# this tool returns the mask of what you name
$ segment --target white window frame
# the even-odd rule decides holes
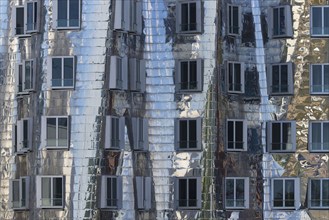
[[[104,209],[120,209],[122,206],[122,177],[120,176],[114,176],[105,175],[101,176],[101,203],[101,208]],[[107,180],[109,179],[112,181],[116,181],[116,200],[116,205],[108,205],[107,202],[107,193],[108,195]],[[114,192],[110,192],[110,194],[114,194]]]
[[[329,134],[324,133],[324,124],[328,124],[329,127],[329,121],[310,121],[309,124],[309,151],[314,152],[329,152],[329,143],[327,143],[328,145],[328,149],[324,149],[324,138],[329,135]],[[314,125],[315,124],[320,124],[321,128],[321,149],[313,149],[313,144],[312,136],[313,132],[312,125]]]
[[[136,150],[147,150],[148,148],[148,120],[145,118],[141,118],[133,117],[132,119],[133,137],[133,149]]]
[[[324,201],[323,194],[323,189],[324,185],[323,183],[324,181],[329,182],[329,178],[311,178],[310,180],[309,178],[308,189],[308,207],[311,209],[329,209],[329,204],[327,206],[323,205],[323,199]],[[320,181],[320,187],[319,191],[320,195],[320,205],[318,206],[312,205],[312,181]],[[329,197],[326,199],[328,200],[327,202],[329,203]],[[329,192],[329,189],[327,189],[328,190]]]
[[[176,91],[179,92],[183,93],[190,92],[201,92],[203,88],[203,60],[201,59],[193,59],[191,60],[176,60],[175,65],[176,73],[175,71]],[[183,63],[187,63],[187,71],[185,74],[187,74],[188,81],[186,82],[187,84],[187,88],[182,88],[182,74],[184,74],[181,68]],[[191,81],[191,63],[194,62],[196,66],[196,71],[195,69],[196,75],[196,85],[194,85]]]
[[[269,9],[268,16],[268,21],[269,19],[268,26],[268,32],[270,37],[275,38],[289,38],[293,37],[293,30],[292,13],[292,9],[290,5],[279,5],[281,6],[276,6]],[[284,23],[285,29],[284,33],[279,33],[282,28],[283,30],[283,27],[281,27],[281,23],[282,24],[280,20],[281,16],[279,15],[278,14],[277,20],[278,18],[278,31],[277,29],[278,33],[274,30],[274,24],[275,20],[274,18],[275,10],[279,10],[278,11],[279,14],[281,12],[279,11],[283,9],[284,10],[283,15],[284,13]]]
[[[48,149],[66,149],[69,147],[70,139],[70,116],[42,116],[42,146]],[[48,145],[47,132],[47,119],[51,119],[52,118],[56,119],[56,137],[55,142],[56,140],[56,145]],[[67,121],[67,143],[64,145],[60,145],[58,135],[59,137],[58,124],[58,119],[66,119]]]
[[[242,24],[241,23],[241,6],[237,5],[228,4],[227,7],[227,31],[228,35],[237,36],[241,35]],[[236,7],[238,10],[238,27],[238,31],[236,31],[232,28],[234,28],[233,24],[234,10]]]
[[[110,57],[110,61],[109,72],[110,70],[109,79],[109,89],[112,90],[127,90],[128,88],[128,58],[126,57],[112,56]]]
[[[329,73],[326,73],[324,70],[324,69],[326,66],[329,70],[329,63],[325,63],[327,64],[311,64],[310,69],[311,76],[310,77],[310,93],[314,95],[316,95],[329,94]],[[320,86],[321,86],[321,91],[314,91],[313,87],[314,88],[315,87],[313,81],[314,81],[313,72],[313,67],[315,67],[316,66],[321,66],[321,85],[317,85]],[[325,84],[324,78],[325,80],[325,74],[328,74],[328,84]]]
[[[79,15],[78,20],[78,25],[74,26],[69,24],[70,19],[67,19],[67,23],[68,23],[66,26],[59,26],[58,23],[58,11],[59,13],[58,5],[58,1],[60,0],[53,0],[52,7],[53,5],[53,26],[51,26],[55,29],[62,30],[79,29],[80,29],[81,17],[81,9],[82,3],[81,5],[81,0],[78,0],[78,11]],[[67,18],[69,18],[70,14],[69,16],[70,11],[69,9],[71,0],[68,0],[67,3]]]
[[[325,9],[329,10],[329,5],[313,5],[312,7],[311,5],[310,16],[310,29],[311,27],[310,33],[312,37],[329,37],[329,21],[327,25],[328,25],[327,30],[328,28],[328,33],[324,33],[324,31],[326,27],[324,25],[325,18],[324,15],[325,14],[324,11]],[[322,19],[321,34],[315,34],[313,28],[313,9],[315,9],[316,8],[321,8],[321,15]]]
[[[300,206],[300,179],[298,178],[272,178],[271,181],[271,205],[273,210],[282,209],[293,209],[297,210]],[[276,181],[277,180],[283,181],[283,187],[282,185],[283,191],[283,192],[285,192],[285,185],[286,180],[294,180],[294,206],[287,206],[285,205],[286,197],[285,193],[283,194],[283,198],[282,199],[283,205],[281,206],[275,206],[274,201],[275,197],[274,199],[274,181]]]
[[[17,135],[16,133],[17,141],[17,151],[15,151],[19,154],[21,153],[25,153],[28,151],[32,149],[32,145],[33,123],[33,118],[22,118],[22,119],[17,121]],[[24,130],[25,126],[27,126],[27,134],[23,134],[25,133]],[[26,135],[27,135],[27,137],[23,137]],[[28,143],[23,143],[26,142]]]
[[[197,209],[201,208],[201,189],[202,185],[201,181],[201,177],[176,177],[175,180],[175,197],[176,205],[177,209],[182,209],[180,210],[187,209]],[[187,180],[185,189],[186,189],[187,198],[186,199],[187,203],[186,206],[180,205],[180,201],[181,199],[179,195],[180,195],[180,190],[179,184],[180,180]],[[191,180],[196,180],[196,187],[195,191],[196,195],[196,206],[188,204],[190,200],[189,189],[189,181]]]
[[[19,5],[14,7],[14,10],[12,10],[13,16],[13,27],[15,28],[14,31],[14,35],[20,37],[28,37],[31,35],[30,34],[39,32],[40,20],[40,9],[39,2],[36,0],[29,0],[31,1],[26,1],[24,5]],[[23,9],[23,22],[22,33],[18,34],[17,33],[17,25],[16,21],[17,9],[19,8]],[[32,14],[35,16],[32,16],[32,19],[34,27],[30,29],[28,25],[29,25],[28,22],[29,17],[28,16],[28,5],[29,5],[32,4]]]
[[[18,179],[10,180],[10,184],[9,201],[10,202],[9,205],[11,209],[16,210],[25,210],[29,209],[29,196],[30,192],[29,189],[30,177],[28,176],[23,176]],[[19,192],[18,193],[19,201],[14,201],[14,190],[16,194],[17,193],[14,188],[14,184],[15,182],[18,183]],[[24,192],[25,190],[25,195],[23,195],[23,179],[25,182],[25,187]],[[25,196],[25,202],[23,200]],[[22,204],[25,203],[25,204],[26,205]]]
[[[65,203],[65,176],[59,175],[39,175],[41,176],[36,176],[36,194],[37,202],[36,204],[38,208],[63,208]],[[56,200],[54,193],[55,195],[54,188],[54,179],[56,178],[61,178],[62,180],[62,202],[61,200],[62,205],[55,205],[54,203],[55,198]],[[43,178],[50,179],[50,198],[43,198],[42,191],[42,179],[45,179]],[[43,205],[43,199],[48,199],[50,200],[50,204],[48,205]]]
[[[294,152],[296,149],[296,122],[294,121],[272,121],[267,123],[267,143],[269,152],[274,152],[272,153],[278,152],[276,153]],[[273,124],[278,124],[276,123],[280,124],[280,143],[273,143],[276,144],[280,144],[280,150],[277,150],[273,149],[272,136]],[[290,124],[291,130],[290,139],[291,143],[285,143],[282,142],[284,137],[283,136],[283,124],[285,124],[288,123]],[[284,151],[282,148],[284,143],[285,144],[286,144],[286,148]]]
[[[180,151],[198,151],[202,149],[202,118],[180,118],[175,120],[175,141],[176,149]],[[196,124],[196,147],[191,147],[190,144],[190,137],[189,139],[190,133],[189,131],[190,127],[190,122],[192,122],[193,120]],[[187,133],[186,147],[181,147],[181,142],[185,142],[181,140],[180,130],[181,124],[182,121],[186,121],[187,123],[187,128],[186,135]]]
[[[241,62],[229,61],[227,63],[227,84],[227,89],[228,93],[236,93],[241,94],[245,92],[245,67],[244,63]],[[240,65],[240,73],[241,85],[241,89],[236,89],[235,90],[234,85],[236,85],[235,72],[235,67],[236,65]],[[232,83],[230,81],[231,77],[229,76],[232,76]],[[231,83],[232,85],[232,89],[229,87],[231,87]],[[232,66],[232,68],[229,67]],[[232,71],[229,70],[233,69],[232,70]]]
[[[188,34],[201,33],[202,31],[202,19],[201,14],[202,16],[202,11],[201,0],[194,0],[190,1],[186,0],[177,0],[176,5],[176,33],[179,33],[184,34],[184,33]],[[195,2],[196,6],[196,13],[195,11],[196,16],[195,21],[196,19],[196,25],[195,29],[191,30],[189,27],[188,30],[182,30],[182,16],[183,16],[181,12],[182,10],[182,5],[187,4],[188,4],[188,20],[190,20],[190,4],[194,4]],[[187,25],[190,26],[190,21],[188,21]]]
[[[225,180],[225,208],[228,209],[248,209],[249,207],[249,177],[226,177]],[[237,194],[236,181],[239,180],[243,180],[244,182],[244,201],[243,206],[239,206],[237,203],[237,198],[236,192]],[[234,196],[233,203],[234,203],[233,206],[228,205],[227,190],[228,190],[227,181],[228,180],[233,180],[234,182],[234,193],[233,198]]]
[[[269,94],[274,95],[292,95],[293,93],[294,85],[293,66],[293,65],[290,61],[289,63],[284,63],[272,64],[268,66],[268,78]],[[274,67],[278,67],[279,69],[279,81],[280,81],[278,85],[275,85],[279,87],[279,91],[273,91],[273,86],[274,88],[273,81],[273,73],[274,73],[273,69]],[[281,84],[282,68],[282,66],[287,66],[287,91],[282,91],[282,87],[285,86]]]
[[[125,117],[111,116],[106,116],[106,120],[105,137],[105,149],[114,150],[120,150],[125,148]],[[115,131],[111,131],[113,126],[115,126]],[[116,146],[114,146],[114,143],[116,143]],[[115,139],[111,138],[115,137]]]
[[[136,176],[136,183],[137,201],[137,209],[148,210],[152,209],[151,208],[151,198],[152,182],[151,177],[140,176]]]
[[[227,126],[226,143],[227,148],[226,146],[227,151],[247,151],[247,122],[246,120],[234,119],[227,119],[226,126]],[[243,128],[243,148],[236,148],[237,141],[236,140],[236,122],[242,122]],[[230,123],[233,122],[233,148],[229,148],[229,142],[230,142],[228,138],[229,138],[229,132],[232,132],[228,130],[229,125],[228,124]]]
[[[75,56],[50,56],[52,57],[48,57],[48,68],[49,72],[48,77],[48,83],[50,88],[55,89],[74,89],[75,83],[76,65],[76,63]],[[57,86],[58,85],[53,86],[53,64],[52,66],[53,59],[61,59],[61,85]],[[73,67],[72,71],[73,71],[72,75],[72,79],[69,79],[70,80],[72,80],[72,85],[64,85],[64,80],[68,80],[68,79],[65,79],[64,72],[65,68],[64,67],[64,60],[67,59],[72,59],[72,67]]]
[[[130,58],[129,61],[129,74],[130,90],[143,93],[144,91],[145,93],[146,74],[145,69],[145,60],[141,60],[134,58]]]
[[[27,94],[32,91],[35,91],[35,87],[36,71],[36,60],[34,59],[26,59],[28,60],[24,60],[19,64],[17,64],[16,69],[16,76],[17,94]],[[30,88],[26,88],[26,79],[27,73],[26,69],[27,63],[30,63],[30,78],[31,76],[30,83]],[[19,83],[21,82],[22,84]]]

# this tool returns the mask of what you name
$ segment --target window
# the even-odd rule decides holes
[[[227,74],[228,92],[231,93],[244,93],[244,63],[234,62],[228,62],[227,65]]]
[[[269,84],[270,91],[268,92],[272,95],[283,95],[293,94],[293,78],[292,63],[283,63],[281,64],[273,64],[268,68],[269,72],[268,76]]]
[[[20,177],[22,178],[11,180],[10,183],[10,204],[11,208],[15,210],[20,209],[28,209],[29,207],[29,177]]]
[[[108,116],[106,118],[106,127],[105,144],[105,148],[114,149],[124,149],[125,143],[124,139],[125,127],[125,117]]]
[[[129,1],[114,1],[115,6],[114,7],[114,30],[125,31],[133,32],[137,34],[141,34],[142,32],[142,1],[140,0],[133,0]]]
[[[175,76],[176,84],[176,90],[179,92],[198,92],[202,91],[203,83],[203,75],[202,70],[203,66],[203,62],[200,58],[195,60],[181,60],[176,62],[176,72]]]
[[[269,36],[272,36],[273,38],[278,37],[282,38],[283,37],[292,37],[293,35],[292,22],[291,5],[280,5],[282,6],[273,7],[269,12]]]
[[[131,4],[130,10],[131,8],[130,15],[130,26],[129,30],[137,34],[141,34],[142,32],[142,1],[140,0],[131,0],[133,1],[127,1],[132,3]]]
[[[76,29],[80,27],[80,13],[81,9],[80,7],[81,3],[80,0],[53,0],[53,28],[58,29]]]
[[[70,121],[68,116],[43,116],[42,119],[42,124],[43,128],[42,131],[44,131],[43,136],[44,141],[43,146],[45,146],[48,148],[68,148],[69,144],[69,121]]]
[[[236,120],[230,119],[228,120],[227,121],[227,150],[230,151],[246,151],[247,149],[247,122],[243,120]]]
[[[112,208],[117,209],[121,208],[122,204],[122,177],[112,176],[102,176],[101,204],[101,208]]]
[[[310,122],[309,133],[309,150],[312,151],[329,151],[329,121],[313,121],[315,122]]]
[[[28,93],[26,92],[33,91],[35,88],[35,71],[36,69],[34,60],[25,60],[20,64],[18,64],[17,69],[17,76],[16,81],[17,79],[17,85],[18,93],[21,94]]]
[[[32,118],[26,118],[17,121],[17,150],[16,148],[17,153],[24,153],[32,149]]]
[[[315,64],[311,65],[311,86],[310,84],[311,90],[311,94],[329,94],[329,64]]]
[[[175,194],[177,203],[177,207],[180,209],[190,209],[201,208],[201,178],[199,177],[190,177],[186,178],[178,178],[176,179],[175,188]]]
[[[273,209],[296,209],[298,208],[300,204],[300,200],[299,198],[300,194],[299,189],[299,179],[295,178],[275,178],[273,179],[272,180],[272,205]]]
[[[318,209],[324,208],[327,209],[329,208],[329,179],[327,178],[323,178],[321,179],[310,179],[309,186],[309,198],[308,205],[309,203],[309,208]]]
[[[51,87],[54,89],[59,89],[74,88],[75,67],[75,59],[72,55],[68,57],[50,57],[49,64],[50,62],[50,67],[51,75],[50,73]]]
[[[228,209],[245,209],[249,208],[249,178],[235,177],[229,177],[225,178],[225,207]]]
[[[240,28],[240,23],[241,17],[240,6],[232,5],[228,5],[228,18],[227,16],[228,22],[227,24],[228,28],[228,34],[231,35],[239,35],[241,31]]]
[[[269,122],[268,125],[268,135],[267,133],[268,139],[267,137],[269,149],[272,152],[293,152],[296,148],[296,125],[295,121],[278,121],[274,122]]]
[[[140,209],[149,210],[151,207],[151,191],[152,187],[151,182],[151,177],[136,176],[136,182],[137,200],[137,208]]]
[[[13,20],[15,23],[15,35],[26,35],[32,33],[38,32],[39,30],[39,14],[38,3],[36,0],[34,1],[26,1],[24,5],[25,6],[17,6],[13,11],[13,15],[14,19]]]
[[[202,146],[202,119],[200,118],[187,118],[185,119],[177,119],[175,122],[175,127],[176,131],[175,134],[176,144],[176,148],[179,150],[200,150]]]
[[[146,74],[145,69],[145,60],[139,60],[135,58],[131,58],[133,59],[129,59],[129,68],[130,86],[130,90],[140,92],[145,92],[145,78]]]
[[[143,118],[132,118],[133,136],[133,149],[136,150],[147,150],[148,146],[148,123],[147,119]]]
[[[64,206],[64,188],[65,176],[37,176],[36,178],[37,202],[37,207],[40,208],[63,208]]]
[[[112,90],[116,89],[123,90],[127,90],[128,84],[127,86],[128,70],[128,61],[127,57],[121,57],[123,58],[116,56],[111,56],[110,65],[109,69],[110,69],[109,89],[113,89]]]
[[[320,37],[324,36],[327,37],[329,36],[329,6],[327,5],[325,6],[312,6],[311,9],[311,35],[314,37]]]
[[[200,0],[190,1],[185,0],[182,1],[178,0],[176,7],[176,28],[177,32],[186,33],[196,33],[196,32],[200,33],[201,31],[201,12],[202,14],[201,6],[201,2]]]

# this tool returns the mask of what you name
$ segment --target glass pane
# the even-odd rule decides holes
[[[322,92],[322,66],[320,65],[312,65],[312,91],[315,92]]]
[[[56,133],[56,118],[47,118],[47,138],[46,136],[47,142],[47,146],[57,146],[56,141],[57,138]]]
[[[190,63],[189,74],[190,72],[189,78],[190,76],[189,83],[190,81],[189,85],[189,89],[197,89],[197,61],[192,61],[188,62]]]
[[[325,7],[324,10],[324,25],[323,30],[325,35],[328,35],[329,33],[329,7]]]
[[[16,8],[16,34],[18,35],[20,34],[24,34],[24,8]]]
[[[279,35],[279,8],[275,8],[274,10],[273,8],[273,35]]]
[[[73,58],[64,58],[64,86],[73,86],[73,68],[74,62]]]
[[[111,121],[111,148],[118,148],[120,147],[119,130],[119,118],[112,118]]]
[[[274,184],[273,187],[273,196],[274,200],[273,203],[274,207],[283,207],[283,180],[274,180],[273,183]]]
[[[66,118],[58,118],[58,146],[68,146],[68,119]]]
[[[22,92],[23,90],[23,65],[19,65],[18,68],[18,92]]]
[[[320,180],[311,180],[311,196],[310,194],[311,205],[312,207],[316,207],[320,206]]]
[[[188,206],[190,207],[197,206],[197,180],[195,179],[189,179],[189,193],[188,197],[189,196],[188,200],[189,202]]]
[[[28,130],[28,120],[23,120],[23,148],[28,148],[28,141],[29,137]]]
[[[68,15],[67,2],[69,0],[61,0],[59,1],[58,2],[58,18],[57,23],[58,21],[58,27],[67,27],[68,25],[68,20],[67,13]]]
[[[196,30],[197,25],[196,24],[196,3],[191,3],[189,4],[190,6],[189,14],[190,12],[189,19],[189,30],[191,31]]]
[[[12,181],[12,203],[14,204],[12,204],[14,208],[16,208],[21,207],[19,193],[20,195],[19,182],[20,181],[14,180],[16,181]]]
[[[324,79],[324,84],[323,82],[324,87],[323,92],[329,93],[329,65],[324,65],[324,74],[323,72],[324,76],[323,75]],[[329,17],[328,18],[329,20]]]
[[[228,149],[234,149],[234,122],[232,121],[228,121],[228,128],[227,133],[228,137],[227,141],[228,139]]]
[[[37,8],[38,4],[37,2],[34,2],[34,16],[33,14],[34,18],[33,23],[34,21],[33,25],[33,29],[36,30],[37,29],[38,15],[38,6]]]
[[[281,80],[280,84],[281,86],[280,92],[288,92],[288,65],[281,65]]]
[[[323,122],[323,150],[327,150],[328,152],[329,148],[329,134],[328,136],[329,132],[329,122],[325,122],[324,124]]]
[[[32,89],[32,74],[33,68],[32,70],[33,66],[32,68],[33,62],[31,61],[26,61],[25,64],[25,75],[24,90]]]
[[[63,179],[60,177],[56,178],[53,178],[53,205],[56,206],[62,206],[63,204]]]
[[[322,183],[322,206],[327,207],[329,206],[329,180],[323,180]]]
[[[189,123],[189,148],[197,148],[197,121],[195,120],[190,120]]]
[[[52,61],[52,86],[55,87],[62,86],[62,59],[60,58],[53,58]]]
[[[34,20],[33,5],[35,3],[27,3],[27,22],[26,20],[27,24],[27,30],[34,30],[34,23],[33,18]]]
[[[26,179],[22,178],[24,179],[21,179],[21,188],[22,186],[21,191],[21,207],[25,207],[26,205],[26,192],[27,194],[26,189]]]
[[[242,88],[241,82],[242,84],[241,79],[241,64],[236,63],[235,65],[234,63],[234,91],[240,91],[242,90],[241,86]]]
[[[78,27],[79,25],[79,0],[70,0],[69,7],[69,26],[72,27]]]
[[[187,180],[185,179],[179,179],[179,206],[182,207],[186,207],[187,205]]]
[[[229,90],[231,91],[235,90],[233,89],[234,87],[234,83],[233,79],[234,81],[233,74],[234,74],[233,71],[233,63],[229,63],[228,68],[228,78],[229,86]]]
[[[283,141],[282,146],[282,150],[292,150],[292,144],[291,135],[292,137],[291,128],[291,123],[282,123],[282,140],[283,138],[282,143]]]
[[[273,66],[272,67],[272,91],[273,93],[280,92],[280,67],[279,65],[275,65]]]
[[[243,122],[237,121],[235,123],[236,128],[235,129],[235,148],[238,149],[243,149]]]
[[[280,8],[280,21],[279,19],[280,24],[278,25],[280,25],[279,30],[279,34],[282,35],[286,33],[285,20],[285,12],[284,8]]]
[[[51,206],[51,178],[49,178],[43,177],[45,178],[41,178],[41,205],[44,206]]]
[[[294,192],[295,194],[294,189],[294,180],[286,180],[285,183],[285,207],[293,207],[294,205],[295,199]]]
[[[111,206],[113,207],[117,206],[117,183],[116,178],[107,178],[107,194],[106,196],[107,200],[106,202],[107,206]]]
[[[179,140],[179,147],[182,148],[187,148],[188,146],[188,139],[187,128],[188,130],[187,124],[187,120],[180,120],[179,123],[179,133],[180,131],[179,135],[180,139]]]
[[[226,182],[226,206],[229,207],[234,207],[234,180],[232,179],[227,179]]]
[[[188,62],[182,62],[180,63],[181,67],[181,83],[180,81],[181,85],[180,85],[181,87],[179,88],[184,89],[188,89],[188,79],[189,81],[188,76],[189,78],[188,73],[189,75],[188,68]]]
[[[239,8],[236,6],[232,6],[233,8],[233,33],[235,34],[239,34]]]
[[[188,31],[188,21],[189,23],[188,18],[188,3],[184,3],[186,4],[182,4],[181,7],[181,30],[184,31]]]
[[[272,150],[281,150],[281,124],[279,123],[272,123],[272,143],[269,144],[272,144]]]
[[[244,207],[245,201],[245,197],[244,180],[242,179],[237,179],[236,182],[236,207]]]
[[[321,141],[322,143],[321,136],[321,123],[313,123],[311,124],[312,134],[312,140],[311,144],[312,150],[321,150]]]
[[[318,7],[312,7],[312,34],[322,34],[322,8]]]
[[[116,61],[117,61],[116,64],[116,74],[117,86],[118,88],[122,88],[123,84],[123,80],[122,65],[122,60],[121,58],[117,58]]]

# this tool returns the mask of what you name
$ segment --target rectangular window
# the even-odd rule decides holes
[[[228,30],[228,34],[231,35],[240,35],[241,30],[240,29],[240,25],[241,15],[240,6],[234,5],[228,5],[228,18],[227,16],[228,22],[227,21]]]
[[[124,149],[125,143],[125,118],[123,117],[110,116],[106,116],[106,127],[105,144],[105,148],[112,149]]]
[[[291,152],[295,151],[296,147],[296,125],[295,121],[277,121],[273,122],[269,122],[268,124],[267,139],[270,152]]]
[[[246,151],[247,149],[247,122],[243,120],[236,120],[230,119],[228,120],[227,121],[227,150],[230,151]]]
[[[32,118],[26,118],[17,121],[17,153],[24,153],[32,149]]]
[[[145,82],[146,78],[145,65],[145,60],[139,60],[135,58],[131,58],[130,60],[129,58],[129,70],[130,86],[130,90],[140,92],[145,92]]]
[[[35,0],[36,1],[31,1],[25,2],[24,6],[16,6],[14,10],[13,11],[13,15],[14,19],[13,20],[15,23],[15,35],[27,35],[31,33],[34,33],[39,31],[39,15],[38,2]]]
[[[152,188],[151,181],[151,177],[136,176],[136,182],[137,200],[137,208],[140,209],[149,210],[151,207],[151,192]]]
[[[188,209],[201,208],[201,178],[199,177],[191,177],[187,178],[177,178],[176,181],[175,185],[176,189],[175,190],[175,194],[177,202],[177,207],[180,209]]]
[[[37,207],[40,208],[63,208],[64,206],[64,188],[65,184],[64,183],[65,177],[63,176],[37,176],[36,182],[37,196]]]
[[[175,122],[175,126],[176,132],[175,130],[176,148],[179,150],[200,150],[202,146],[202,119],[200,118],[191,119],[193,118],[187,118],[185,119],[177,119]]]
[[[132,118],[133,136],[133,146],[134,150],[147,150],[148,148],[148,120],[144,118]]]
[[[281,64],[273,64],[268,67],[269,72],[268,76],[270,91],[268,92],[272,95],[286,95],[293,94],[293,89],[294,87],[293,82],[293,78],[292,63],[283,63]]]
[[[203,85],[203,62],[200,58],[195,60],[182,60],[176,61],[176,71],[175,75],[176,85],[176,90],[179,92],[198,92],[202,91]]]
[[[299,199],[300,194],[299,189],[299,179],[295,178],[276,178],[272,179],[272,205],[273,209],[297,209],[299,205],[300,197]]]
[[[10,202],[11,208],[15,210],[24,209],[28,209],[29,207],[29,177],[20,177],[22,178],[11,180],[10,183],[10,193],[9,198],[10,196]]]
[[[329,209],[329,179],[327,178],[323,178],[321,179],[310,179],[309,184],[309,198],[308,205],[309,203],[309,208],[316,209]]]
[[[75,68],[75,59],[72,55],[68,57],[50,57],[50,62],[51,68],[50,66],[51,76],[50,74],[51,80],[51,86],[53,89],[74,88]]]
[[[128,79],[127,81],[128,75],[128,58],[126,57],[111,56],[110,61],[109,72],[110,70],[109,89],[114,90],[116,89],[121,90],[127,90],[128,86]]]
[[[311,35],[314,37],[328,37],[329,35],[329,6],[327,5],[323,6],[311,6]]]
[[[229,177],[225,178],[225,207],[228,209],[245,209],[249,208],[249,178],[235,177]]]
[[[292,21],[291,6],[289,5],[280,5],[282,6],[273,7],[270,11],[268,17],[269,15],[269,36],[281,38],[286,37],[293,37]]]
[[[244,93],[244,63],[236,62],[228,62],[227,65],[227,74],[228,92],[231,93]]]
[[[127,1],[131,3],[130,6],[130,18],[129,25],[130,23],[129,31],[133,32],[137,34],[141,34],[142,32],[142,1],[140,0],[134,0],[130,1]]]
[[[197,0],[193,1],[179,1],[177,2],[176,11],[176,30],[177,32],[186,33],[194,33],[198,32],[199,34],[201,31],[201,15],[202,11],[201,10],[201,2],[200,0]]]
[[[69,117],[67,116],[43,116],[42,119],[42,124],[43,128],[42,131],[46,131],[43,134],[45,142],[45,143],[42,144],[47,148],[68,148],[69,144]]]
[[[122,205],[121,206],[122,200],[122,179],[121,177],[113,176],[102,176],[101,199],[101,208],[108,208],[119,209]]]
[[[18,93],[21,94],[28,93],[26,92],[33,91],[35,88],[35,71],[36,69],[35,64],[35,60],[23,60],[23,62],[17,66],[17,76],[16,80],[17,80]]]
[[[310,84],[311,90],[311,94],[329,94],[329,64],[315,64],[311,65],[311,81],[310,79],[311,86]]]
[[[134,13],[136,9],[137,8],[131,8],[135,5],[131,2],[136,0],[129,1],[111,1],[114,2],[114,21],[113,26],[114,24],[114,30],[125,31],[133,31],[132,29],[134,24],[130,22],[134,22],[134,15],[130,13]],[[138,15],[141,16],[141,14]]]
[[[314,122],[310,122],[309,131],[309,150],[312,151],[324,151],[329,152],[329,122],[327,121],[312,121]]]
[[[81,0],[53,0],[53,28],[58,29],[76,29],[80,27]]]

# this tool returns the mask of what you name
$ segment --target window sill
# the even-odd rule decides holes
[[[310,92],[310,95],[313,96],[328,96],[329,94],[329,92]]]
[[[204,91],[199,89],[197,90],[177,90],[176,93],[179,94],[195,93],[200,93]]]
[[[55,30],[62,31],[80,31],[81,29],[81,27],[79,26],[75,27],[56,27],[52,28]]]
[[[71,87],[51,87],[52,90],[74,90],[74,86],[69,86]]]
[[[31,37],[31,34],[15,34],[15,37],[22,38],[27,38]]]
[[[267,152],[272,153],[276,153],[280,154],[285,153],[294,153],[297,151],[295,150],[291,150],[287,151],[289,150],[285,151],[276,151],[270,150]]]
[[[328,211],[329,207],[308,207],[309,209],[314,210],[319,210]]]
[[[202,151],[202,149],[200,148],[195,148],[197,149],[193,148],[176,148],[176,150],[178,153],[185,152],[189,152],[192,151],[190,152]]]
[[[234,153],[235,152],[247,152],[247,149],[226,149],[226,152],[230,153],[230,152]]]
[[[248,207],[225,207],[225,209],[230,210],[244,210],[250,208]]]
[[[198,210],[202,207],[194,206],[192,207],[177,207],[177,210]]]
[[[178,35],[201,35],[202,33],[202,31],[196,30],[194,31],[181,31],[175,33]]]
[[[272,35],[272,39],[278,39],[291,38],[292,40],[293,36],[294,35],[288,36],[290,35],[274,35],[276,36]]]
[[[270,93],[270,96],[292,96],[295,94],[291,93]]]
[[[62,206],[41,206],[36,208],[45,209],[64,209],[64,207]]]
[[[63,147],[65,146],[61,146],[55,147],[57,146],[53,147],[47,146],[45,147],[44,148],[44,149],[49,150],[69,150],[69,147],[67,146]]]

